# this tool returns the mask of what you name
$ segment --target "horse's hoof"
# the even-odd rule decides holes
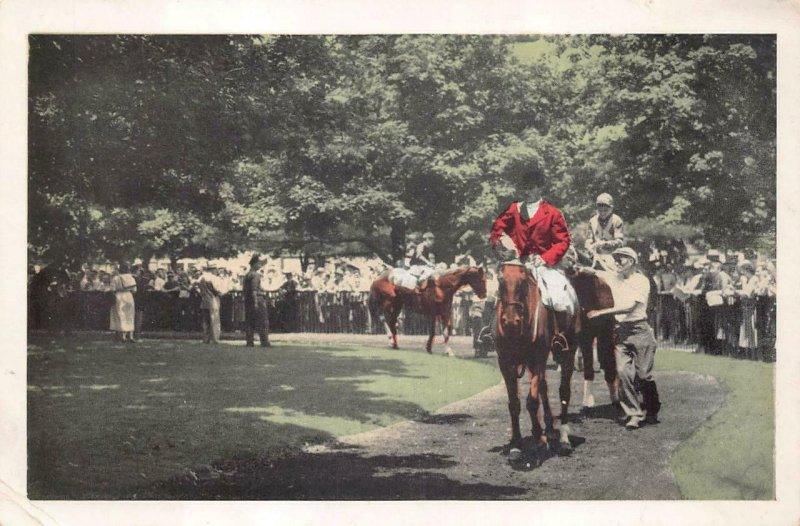
[[[522,457],[522,452],[519,448],[513,447],[509,450],[508,458],[509,462],[518,462]]]
[[[570,456],[573,452],[573,448],[570,442],[568,440],[565,442],[559,442],[558,456]]]

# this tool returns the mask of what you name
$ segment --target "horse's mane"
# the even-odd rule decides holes
[[[454,269],[450,269],[434,272],[433,277],[434,277],[440,280],[444,278],[453,277],[457,277],[460,279],[471,271],[478,271],[479,267],[471,266],[461,266]]]

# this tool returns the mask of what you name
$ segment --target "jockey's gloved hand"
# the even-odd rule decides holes
[[[531,261],[531,262],[534,266],[538,267],[546,265],[546,262],[542,259],[540,255],[536,254],[537,255],[534,255]]]

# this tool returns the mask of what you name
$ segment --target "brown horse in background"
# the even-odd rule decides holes
[[[463,287],[470,286],[480,299],[486,298],[486,277],[483,267],[465,267],[446,272],[429,280],[429,286],[421,292],[396,285],[389,279],[393,268],[383,273],[372,283],[369,301],[370,311],[374,319],[378,319],[382,313],[392,348],[398,349],[397,332],[397,320],[404,307],[431,317],[429,335],[426,346],[427,352],[431,354],[437,319],[441,321],[444,334],[444,343],[447,344],[452,333],[452,303],[454,294]]]
[[[499,365],[507,390],[509,411],[511,419],[512,435],[510,445],[510,460],[517,460],[521,454],[522,438],[519,419],[521,410],[519,395],[519,382],[526,369],[531,383],[526,405],[532,424],[532,435],[537,446],[549,446],[549,437],[555,433],[553,414],[550,407],[546,373],[547,358],[550,352],[561,367],[561,381],[559,391],[561,403],[558,450],[559,454],[568,454],[572,451],[567,423],[567,414],[571,393],[570,384],[574,366],[574,359],[577,343],[576,335],[579,329],[578,314],[551,311],[542,304],[538,284],[526,267],[520,264],[505,263],[502,268],[499,282],[497,314],[497,332],[496,347]],[[544,433],[539,420],[540,401],[544,412]]]

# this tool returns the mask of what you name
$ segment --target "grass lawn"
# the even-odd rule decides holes
[[[690,371],[712,376],[718,379],[726,391],[726,398],[722,406],[691,438],[680,444],[670,461],[670,465],[685,499],[774,499],[774,461],[775,425],[774,408],[774,365],[715,356],[709,356],[659,349],[656,359],[656,369]]]
[[[139,488],[196,466],[222,459],[277,454],[284,449],[322,442],[420,416],[499,383],[497,368],[481,363],[416,352],[360,347],[355,348],[280,344],[269,349],[232,344],[208,346],[195,341],[161,340],[129,345],[86,338],[58,340],[34,336],[28,344],[28,441],[30,498],[125,498]]]

